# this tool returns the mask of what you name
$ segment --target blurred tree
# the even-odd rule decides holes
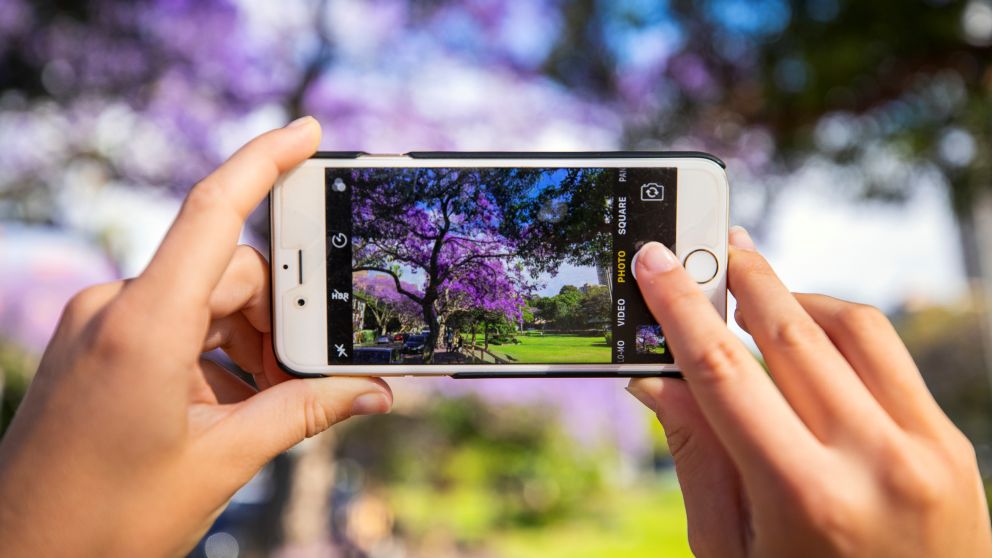
[[[987,390],[975,388],[983,382],[985,371],[980,329],[981,312],[974,308],[927,308],[905,312],[895,320],[898,332],[909,348],[936,400],[949,417],[975,444],[980,461],[984,463],[992,462],[992,422],[988,419],[992,404],[992,394]],[[984,470],[986,480],[992,478],[992,471]]]
[[[611,305],[611,297],[607,287],[600,285],[586,285],[580,288],[573,285],[564,285],[556,295],[548,297],[533,297],[530,301],[536,311],[535,317],[540,318],[546,329],[557,330],[584,329],[592,329],[601,328],[608,323],[609,310]]]
[[[361,482],[342,483],[352,489],[337,504],[346,509],[350,500],[360,498],[362,493],[382,489],[396,519],[396,529],[402,531],[412,556],[461,555],[421,547],[450,539],[462,550],[470,550],[496,537],[500,531],[517,527],[540,527],[552,525],[577,514],[591,513],[606,486],[611,461],[579,446],[561,433],[559,424],[549,410],[534,406],[490,405],[475,397],[440,398],[414,413],[396,412],[390,415],[352,423],[341,429],[337,452],[362,477]],[[333,515],[335,522],[355,521],[355,516],[343,513]]]
[[[900,201],[922,183],[944,183],[960,227],[965,268],[983,308],[992,308],[992,139],[992,3],[988,0],[755,0],[672,0],[660,3],[625,0],[618,2],[574,2],[565,7],[564,29],[544,69],[567,86],[623,107],[628,146],[691,145],[718,153],[728,160],[736,177],[763,189],[767,204],[751,217],[757,229],[782,180],[768,180],[769,175],[787,176],[812,162],[833,164],[839,192]],[[983,324],[989,384],[992,388],[992,313],[986,312]],[[752,184],[754,175],[763,175],[763,184]],[[662,54],[639,51],[650,45]]]
[[[409,298],[402,295],[397,292],[392,278],[385,275],[359,275],[354,280],[353,296],[366,303],[366,313],[371,315],[372,321],[377,327],[376,335],[384,335],[390,325],[398,325],[401,329],[415,327],[421,318],[421,309]],[[417,293],[417,288],[410,284],[401,281],[401,286],[408,292]]]

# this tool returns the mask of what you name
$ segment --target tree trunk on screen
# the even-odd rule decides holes
[[[425,342],[424,351],[425,363],[429,363],[433,362],[433,357],[439,335],[439,320],[437,312],[434,306],[435,297],[425,296],[424,301],[421,305],[423,314],[424,321],[429,329],[429,333]]]
[[[477,356],[477,358],[481,358],[481,354],[478,354],[476,342],[476,324],[474,321],[471,326],[472,338],[471,336],[472,342],[472,350],[473,356]]]

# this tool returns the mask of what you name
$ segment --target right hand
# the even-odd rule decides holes
[[[633,380],[628,390],[657,414],[666,431],[685,501],[690,547],[699,557],[772,556],[969,557],[992,556],[992,541],[987,504],[972,445],[942,412],[928,391],[910,355],[885,316],[876,309],[819,295],[792,294],[785,288],[742,228],[732,230],[728,275],[730,288],[738,302],[738,323],[753,336],[768,365],[767,373],[727,326],[668,249],[656,243],[645,246],[638,258],[637,278],[645,299],[662,328],[686,380],[653,378]]]

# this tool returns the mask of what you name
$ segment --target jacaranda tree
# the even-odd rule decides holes
[[[352,271],[371,271],[391,277],[396,292],[417,304],[430,331],[426,345],[427,357],[431,358],[440,330],[442,302],[446,309],[464,306],[502,313],[514,321],[518,320],[530,285],[519,261],[521,239],[501,235],[502,214],[493,194],[494,190],[521,187],[528,180],[504,180],[493,171],[460,169],[417,169],[406,172],[372,169],[353,170],[354,251]],[[420,279],[419,289],[412,289],[403,282],[404,274]]]
[[[376,321],[377,331],[380,335],[386,333],[387,327],[395,320],[404,328],[412,328],[420,316],[420,308],[414,303],[412,299],[399,293],[396,289],[392,278],[386,275],[364,275],[355,278],[353,292],[354,296],[364,303]],[[414,293],[418,292],[415,286],[405,282],[401,282],[402,287],[409,292]]]

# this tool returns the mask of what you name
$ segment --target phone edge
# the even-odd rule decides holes
[[[719,157],[703,151],[605,151],[558,152],[500,151],[493,152],[481,151],[411,151],[399,155],[415,159],[523,159],[527,158],[542,159],[574,159],[597,158],[605,159],[644,158],[666,159],[693,158],[705,159],[716,164],[726,172],[727,166]],[[388,374],[389,377],[449,377],[455,379],[600,378],[669,377],[683,379],[682,373],[678,369],[640,372],[574,371],[520,372],[495,373],[483,371],[477,372],[459,372],[435,374]],[[274,358],[279,368],[288,374],[300,378],[349,377],[369,377],[373,374],[325,374],[295,370],[283,362],[278,353],[274,334],[270,338]],[[274,193],[271,189],[268,195],[270,216],[268,251],[270,282],[270,315],[274,317],[274,279],[272,265],[272,237],[274,222],[272,198]],[[361,157],[375,155],[364,151],[317,151],[309,159],[357,159]],[[729,212],[730,183],[728,179],[727,206]]]

